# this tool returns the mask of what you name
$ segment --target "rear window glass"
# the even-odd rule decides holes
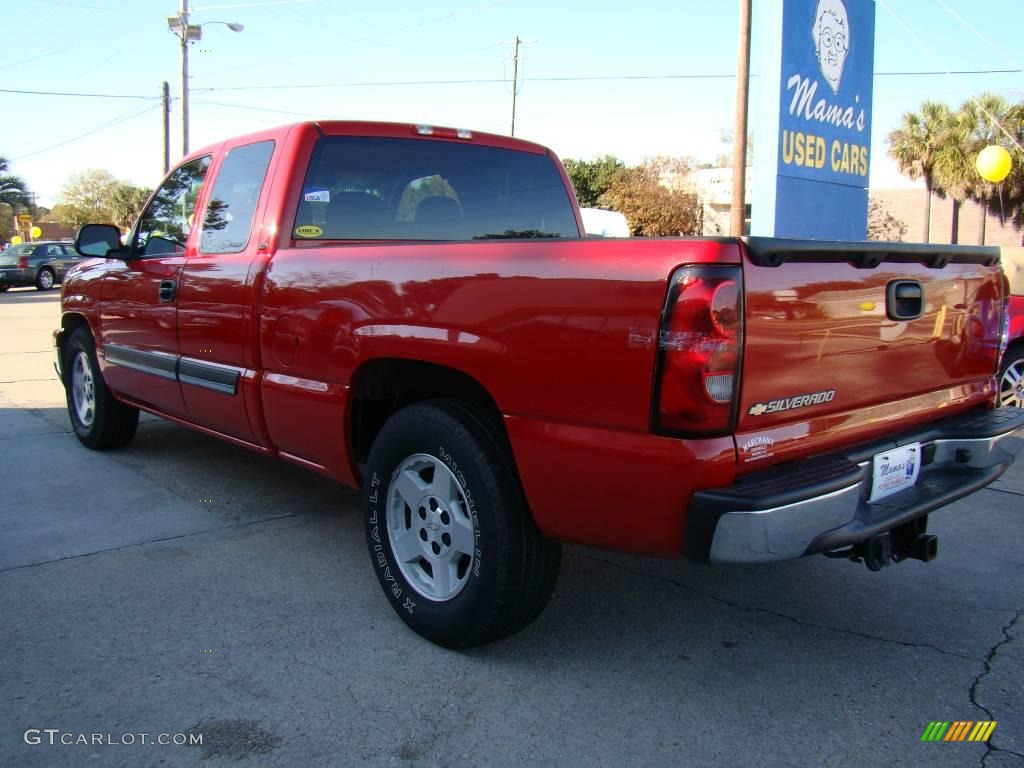
[[[324,137],[316,145],[304,183],[293,230],[295,238],[311,240],[342,239],[375,240],[469,240],[499,238],[574,237],[579,236],[570,198],[556,166],[549,156],[470,144],[429,140],[357,137]]]

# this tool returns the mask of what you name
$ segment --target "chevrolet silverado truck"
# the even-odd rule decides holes
[[[64,282],[56,352],[73,431],[89,449],[121,448],[132,440],[142,410],[363,489],[366,538],[372,566],[393,609],[414,631],[446,647],[475,646],[519,631],[540,614],[554,591],[563,542],[710,563],[761,563],[819,554],[862,561],[874,569],[909,558],[931,560],[938,544],[925,530],[929,513],[994,481],[1013,462],[1024,411],[997,408],[997,363],[1005,340],[1007,291],[996,248],[738,239],[586,239],[570,182],[555,154],[542,146],[506,137],[432,126],[354,122],[307,122],[225,141],[190,154],[162,181],[124,242],[112,225],[83,226],[75,246],[91,259],[75,268]]]

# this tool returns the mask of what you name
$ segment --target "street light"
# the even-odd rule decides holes
[[[218,21],[193,24],[188,24],[188,0],[180,0],[180,7],[178,15],[167,17],[168,30],[177,36],[180,40],[181,52],[182,126],[183,156],[189,153],[189,103],[188,46],[189,42],[198,41],[202,39],[202,27],[211,24],[224,24],[233,32],[243,32],[244,25],[234,22],[224,22]]]

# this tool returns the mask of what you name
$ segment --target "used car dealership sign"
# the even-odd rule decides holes
[[[870,164],[870,141],[875,7],[873,0],[783,0],[773,4],[776,15],[761,24],[771,62],[766,67],[768,84],[763,102],[770,107],[757,127],[768,135],[777,135],[777,146],[759,161],[753,211],[753,233],[778,236],[858,240],[866,237],[868,176]]]

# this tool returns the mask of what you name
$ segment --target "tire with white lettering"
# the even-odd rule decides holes
[[[366,468],[364,487],[366,534],[373,567],[391,605],[407,625],[426,639],[448,648],[464,648],[484,644],[519,632],[541,614],[554,589],[561,559],[561,545],[544,538],[532,519],[516,472],[510,448],[501,429],[486,412],[470,404],[452,400],[428,400],[405,407],[387,421],[374,441]]]
[[[83,444],[95,450],[102,450],[122,447],[130,443],[135,434],[139,416],[139,411],[116,400],[106,386],[97,361],[94,341],[89,331],[84,327],[79,327],[72,334],[64,350],[62,364],[69,418],[76,435]]]

